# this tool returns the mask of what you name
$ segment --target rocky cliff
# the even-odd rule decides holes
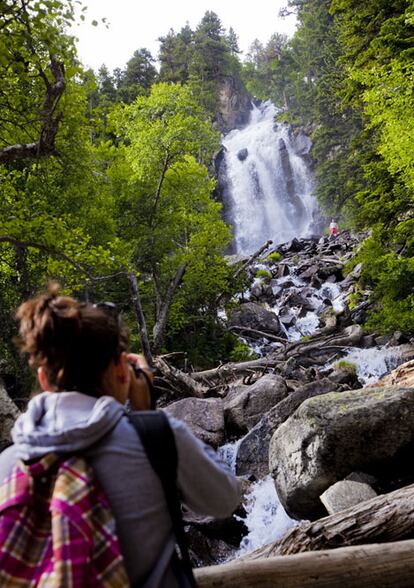
[[[219,106],[215,122],[224,135],[233,129],[240,128],[247,124],[252,106],[252,98],[247,92],[242,83],[239,79],[233,76],[229,76],[224,78],[219,91]]]

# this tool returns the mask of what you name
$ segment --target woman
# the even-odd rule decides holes
[[[47,293],[22,304],[17,313],[20,324],[20,348],[28,354],[30,365],[36,369],[42,392],[31,399],[26,412],[19,417],[12,432],[14,444],[0,455],[0,483],[9,475],[18,459],[33,460],[51,452],[66,454],[80,453],[91,464],[108,499],[116,521],[118,538],[130,581],[148,588],[177,586],[170,560],[175,550],[172,526],[160,480],[152,469],[136,431],[129,421],[124,405],[128,399],[133,409],[142,410],[149,407],[149,391],[145,377],[136,378],[131,364],[146,370],[148,366],[142,356],[127,353],[125,333],[117,317],[101,307],[78,302],[74,298],[59,296],[57,286],[52,286]],[[224,518],[233,512],[239,501],[238,483],[234,476],[222,468],[212,450],[196,439],[183,423],[169,417],[175,439],[178,457],[177,482],[184,501],[191,510],[207,515]]]

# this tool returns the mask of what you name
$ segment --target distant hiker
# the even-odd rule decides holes
[[[338,226],[335,220],[333,218],[329,226],[329,234],[332,236],[337,236],[338,234]]]
[[[239,491],[237,479],[219,463],[214,451],[197,439],[183,423],[158,411],[149,411],[152,374],[143,356],[128,353],[125,329],[116,313],[102,305],[92,305],[59,295],[57,285],[52,285],[48,292],[22,304],[16,313],[20,323],[20,346],[36,370],[42,392],[31,399],[25,412],[17,420],[12,431],[14,444],[0,454],[0,586],[43,586],[73,588],[126,588],[130,585],[146,588],[173,588],[195,585],[187,567],[188,559],[183,552],[181,511],[176,496],[176,486],[186,505],[195,512],[221,518],[229,516],[239,504]],[[128,415],[124,405],[127,400],[137,412]],[[181,558],[176,549],[178,541]]]

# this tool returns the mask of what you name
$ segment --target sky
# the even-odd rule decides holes
[[[287,0],[260,0],[256,3],[243,0],[146,0],[142,3],[138,0],[83,0],[83,5],[87,7],[85,22],[74,26],[73,33],[79,40],[77,44],[80,58],[85,66],[98,70],[103,63],[111,70],[117,67],[123,68],[136,49],[147,48],[156,58],[159,47],[158,37],[166,35],[172,27],[177,33],[188,21],[190,26],[194,30],[207,10],[217,13],[226,31],[232,26],[239,38],[239,47],[245,54],[252,41],[257,38],[265,44],[274,32],[284,33],[291,36],[295,28],[295,17],[291,16],[282,19],[278,16],[279,10],[287,4]],[[96,28],[90,24],[92,20],[100,21]],[[100,22],[102,18],[107,18],[108,27]]]

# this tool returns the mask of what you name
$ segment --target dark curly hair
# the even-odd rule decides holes
[[[57,390],[77,391],[93,396],[98,396],[102,387],[102,378],[111,361],[118,362],[121,353],[127,349],[128,343],[127,333],[117,316],[91,304],[82,303],[73,298],[59,295],[59,285],[51,282],[46,293],[25,302],[18,308],[16,316],[20,323],[19,336],[16,341],[21,350],[29,355],[29,363],[33,368],[44,367],[50,385]]]

